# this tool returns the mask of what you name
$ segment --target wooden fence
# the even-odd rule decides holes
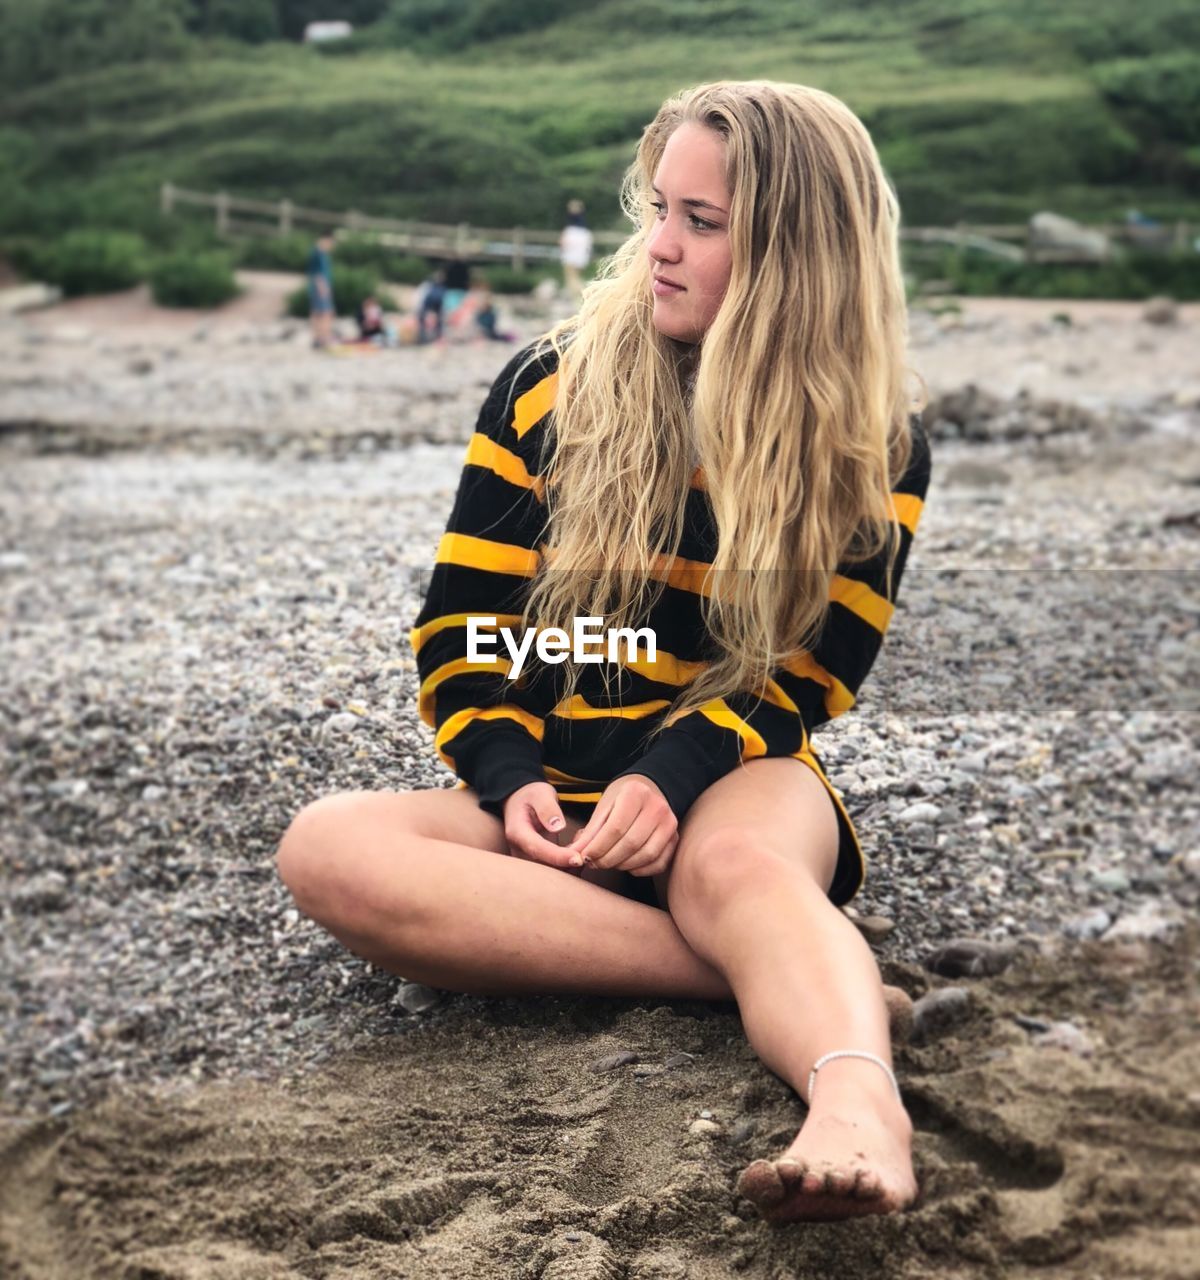
[[[287,199],[268,201],[188,190],[167,182],[161,186],[161,210],[168,216],[184,205],[212,209],[218,234],[224,237],[286,235],[302,228],[312,231],[327,229],[339,234],[367,234],[389,247],[417,256],[508,261],[516,271],[538,260],[558,261],[560,232],[519,227],[485,228],[464,223],[442,224],[378,217],[351,210],[334,211],[298,205]],[[919,243],[937,243],[974,249],[1014,262],[1091,262],[1097,258],[1077,248],[1034,243],[1028,224],[970,225],[961,222],[952,227],[901,227],[901,239]],[[1200,229],[1183,222],[1150,226],[1122,223],[1086,228],[1118,243],[1158,250],[1185,250]],[[616,249],[628,236],[620,231],[593,231],[597,250]]]

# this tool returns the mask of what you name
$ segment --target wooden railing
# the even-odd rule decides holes
[[[161,210],[168,216],[184,205],[212,208],[218,235],[286,235],[298,229],[332,230],[337,234],[367,234],[391,248],[418,256],[508,261],[517,271],[538,260],[558,261],[560,232],[520,227],[486,228],[463,223],[445,224],[377,217],[353,209],[337,211],[298,205],[289,200],[267,201],[187,190],[168,182],[161,186]],[[1096,261],[1095,257],[1073,247],[1038,244],[1032,240],[1028,224],[970,225],[961,222],[952,227],[901,227],[901,240],[972,248],[1013,261]],[[1149,226],[1121,223],[1086,228],[1123,245],[1163,250],[1185,251],[1200,229],[1185,222]],[[627,239],[627,232],[592,231],[597,250],[614,249]]]

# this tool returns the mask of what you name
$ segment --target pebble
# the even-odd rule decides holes
[[[998,944],[976,938],[958,938],[950,941],[937,949],[926,960],[926,967],[932,972],[949,977],[968,977],[991,976],[1001,973],[1011,964],[1016,955],[1017,948],[1010,944]]]
[[[1046,1031],[1033,1035],[1032,1042],[1037,1048],[1057,1049],[1073,1053],[1081,1057],[1091,1057],[1094,1051],[1093,1044],[1088,1034],[1070,1022],[1055,1022]]]
[[[395,999],[409,1014],[427,1013],[442,1002],[442,992],[419,983],[405,982],[397,993]]]
[[[1159,906],[1153,904],[1143,910],[1120,917],[1101,937],[1101,942],[1109,942],[1131,940],[1157,941],[1165,939],[1171,932],[1182,925],[1182,919],[1177,915],[1165,913]]]
[[[596,1059],[589,1065],[589,1070],[597,1074],[609,1072],[619,1068],[639,1061],[639,1054],[629,1050],[623,1050]]]
[[[1107,911],[1098,908],[1092,911],[1073,917],[1065,922],[1062,930],[1067,936],[1078,939],[1090,939],[1100,937],[1111,925],[1112,919]]]
[[[693,1121],[688,1128],[689,1134],[696,1136],[714,1136],[722,1132],[721,1125],[709,1119],[700,1118]]]
[[[967,1018],[973,1005],[968,989],[957,987],[944,987],[931,990],[914,1002],[911,1038],[919,1042],[936,1038]]]
[[[936,822],[942,814],[941,807],[930,802],[921,801],[906,807],[897,815],[899,821],[907,824]]]
[[[854,923],[859,931],[868,942],[874,945],[882,943],[895,929],[895,922],[883,916],[862,916],[855,919]]]

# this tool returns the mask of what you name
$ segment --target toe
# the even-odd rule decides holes
[[[826,1185],[830,1194],[842,1196],[848,1196],[855,1185],[856,1175],[853,1170],[831,1170],[826,1177]]]
[[[802,1184],[804,1176],[808,1169],[808,1165],[804,1162],[791,1157],[783,1157],[774,1162],[775,1168],[786,1192]]]
[[[746,1167],[738,1177],[736,1189],[738,1193],[760,1206],[773,1206],[781,1202],[785,1194],[785,1187],[772,1161],[758,1159]]]
[[[878,1199],[882,1194],[882,1184],[878,1174],[874,1170],[858,1169],[853,1193],[856,1198],[865,1200]]]

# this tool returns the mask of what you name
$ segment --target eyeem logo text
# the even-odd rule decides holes
[[[600,617],[574,617],[571,635],[561,628],[527,629],[518,643],[510,627],[502,627],[495,633],[496,617],[473,616],[468,619],[468,660],[472,663],[493,663],[497,661],[496,647],[501,640],[513,662],[506,678],[515,680],[519,677],[531,649],[536,648],[537,655],[544,663],[559,664],[570,658],[575,662],[599,663],[603,661],[620,662],[622,641],[625,647],[625,660],[636,660],[639,641],[644,641],[647,661],[656,662],[657,649],[655,632],[650,628],[611,628],[604,632],[599,630],[604,620]],[[591,652],[599,643],[605,643],[605,653]],[[490,625],[493,631],[480,630]]]

